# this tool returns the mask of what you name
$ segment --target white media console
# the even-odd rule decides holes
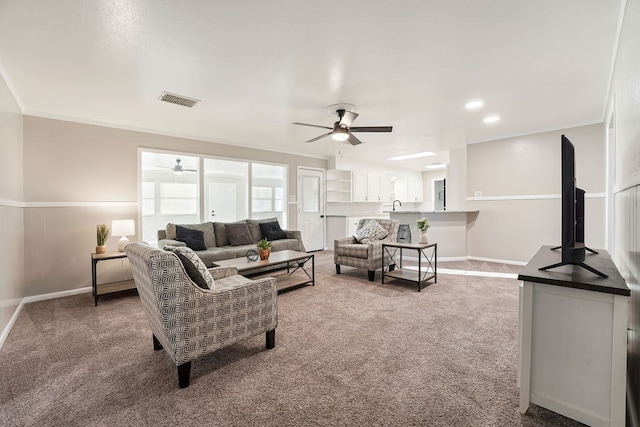
[[[630,291],[607,252],[598,248],[598,254],[588,254],[584,262],[609,276],[603,279],[578,266],[570,265],[546,271],[537,270],[541,267],[559,262],[561,256],[560,251],[553,251],[550,246],[543,246],[520,273],[519,279],[523,281],[519,319],[519,362],[520,412],[524,414],[532,403],[546,408],[591,426],[625,426],[627,335],[627,308]]]

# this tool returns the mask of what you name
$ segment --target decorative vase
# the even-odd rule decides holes
[[[419,243],[423,244],[427,244],[428,243],[427,232],[426,230],[424,231],[421,230],[419,236]]]
[[[261,260],[267,260],[269,257],[271,252],[271,248],[265,249],[258,248],[259,255]]]
[[[106,245],[100,245],[96,246],[96,254],[99,254],[106,253]]]

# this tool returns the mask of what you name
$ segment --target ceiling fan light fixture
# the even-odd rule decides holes
[[[344,128],[340,127],[337,127],[333,133],[332,138],[337,141],[346,141],[349,137],[348,131]]]

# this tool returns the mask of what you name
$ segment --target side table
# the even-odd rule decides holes
[[[382,244],[382,284],[385,284],[385,277],[409,281],[417,283],[419,293],[421,290],[421,285],[432,279],[436,284],[437,280],[437,243],[418,243],[391,242]],[[405,268],[403,268],[403,251],[405,249],[417,251],[418,257],[418,261],[417,270]],[[423,266],[423,260],[427,262]],[[385,266],[385,258],[387,261]]]
[[[94,297],[94,306],[97,306],[98,298],[99,295],[103,295],[111,293],[124,291],[137,288],[136,287],[133,279],[112,282],[101,284],[98,290],[97,277],[97,263],[101,261],[125,258],[127,257],[126,252],[107,252],[102,254],[93,253],[91,254],[92,268],[92,293]]]

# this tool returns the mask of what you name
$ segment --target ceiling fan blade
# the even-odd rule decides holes
[[[332,130],[334,128],[325,126],[310,124],[302,123],[298,122],[294,122],[293,125],[297,125],[313,127],[319,128]]]
[[[328,136],[332,134],[334,132],[331,132],[324,134],[304,142],[309,143],[310,143],[318,140]]]
[[[371,127],[353,127],[349,128],[350,133],[351,132],[392,132],[392,126],[375,126]]]
[[[353,122],[358,116],[358,114],[353,112],[347,111],[345,111],[343,116],[340,121],[339,125],[342,126],[350,127]]]
[[[183,169],[183,171],[192,172],[198,172],[197,170],[193,169]]]
[[[351,134],[349,134],[349,136],[347,140],[350,144],[354,146],[357,145],[364,143],[358,139],[358,138]]]

